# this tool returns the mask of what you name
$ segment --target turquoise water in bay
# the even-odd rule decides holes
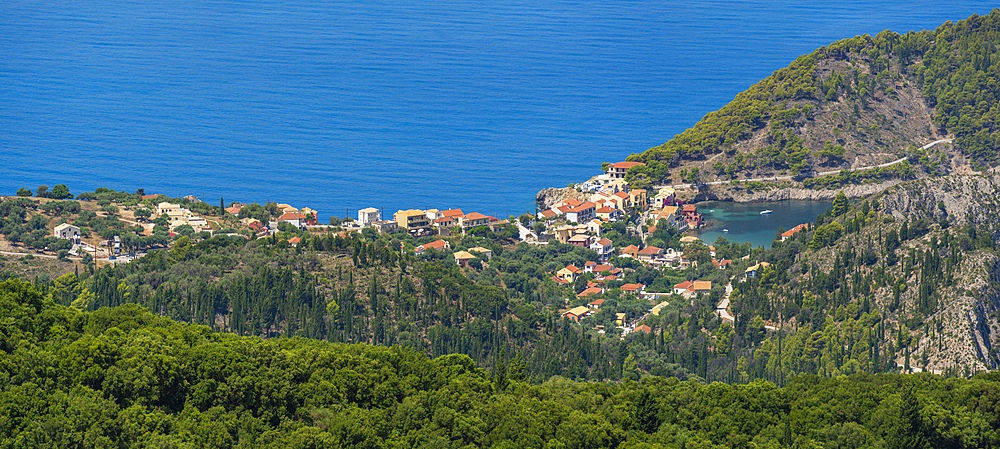
[[[67,183],[75,193],[103,186],[179,196],[194,194],[214,204],[223,195],[227,201],[276,201],[319,209],[322,218],[372,206],[391,211],[401,208],[457,208],[500,216],[533,210],[537,190],[582,181],[597,173],[601,162],[613,162],[665,142],[757,81],[802,55],[838,39],[890,29],[898,32],[934,28],[947,21],[990,12],[994,5],[984,1],[682,1],[568,2],[544,0],[456,1],[165,0],[153,2],[118,0],[59,2],[7,0],[0,2],[0,154],[3,158],[0,194],[12,194],[18,188]]]
[[[787,200],[779,202],[755,203],[707,202],[697,204],[698,210],[704,214],[705,222],[711,226],[699,233],[698,237],[708,244],[712,244],[720,235],[729,240],[740,243],[750,242],[753,247],[763,246],[769,248],[779,228],[786,230],[805,222],[814,223],[817,216],[832,207],[832,202]],[[765,210],[772,210],[771,214],[760,214]]]

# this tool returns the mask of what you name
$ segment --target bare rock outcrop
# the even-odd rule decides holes
[[[543,210],[551,208],[555,203],[569,199],[577,199],[581,200],[585,199],[585,195],[574,188],[556,188],[552,187],[541,190],[536,195],[536,202],[539,208]]]

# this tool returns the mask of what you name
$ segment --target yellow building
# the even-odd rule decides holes
[[[430,221],[425,211],[414,209],[409,210],[399,210],[394,215],[394,219],[397,223],[398,227],[409,230],[412,229],[426,228],[430,226]]]

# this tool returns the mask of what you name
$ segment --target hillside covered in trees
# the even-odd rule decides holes
[[[133,262],[34,280],[58,304],[87,312],[134,303],[169,319],[203,325],[214,331],[269,338],[296,336],[337,342],[410,347],[433,358],[460,352],[487,369],[517,360],[529,381],[541,382],[555,375],[577,380],[636,380],[649,375],[743,384],[759,377],[781,385],[802,373],[829,376],[897,371],[902,367],[964,377],[997,366],[996,289],[992,280],[997,270],[995,192],[1000,191],[998,178],[954,175],[940,183],[919,180],[901,184],[873,198],[849,204],[846,197],[793,238],[757,250],[720,239],[713,244],[719,259],[738,260],[728,271],[711,265],[707,246],[699,243],[685,247],[690,257],[703,263],[681,270],[649,268],[629,258],[611,259],[623,271],[599,296],[577,297],[593,276],[582,276],[573,284],[559,284],[551,277],[560,268],[598,259],[593,250],[552,242],[548,245],[515,244],[511,229],[483,227],[450,239],[453,249],[490,248],[494,257],[475,260],[461,268],[450,253],[431,250],[416,256],[411,249],[439,236],[415,238],[407,234],[311,232],[288,227],[274,236],[250,240],[240,235],[205,238],[178,236],[169,249],[157,250]],[[656,315],[648,313],[654,303],[618,288],[627,283],[643,283],[651,291],[673,292],[675,284],[691,279],[712,280],[714,290],[689,301],[672,295]],[[644,238],[647,245],[678,248],[680,234],[664,223]],[[561,318],[562,311],[602,298],[601,310],[577,323]],[[644,242],[620,222],[603,231],[618,246]],[[729,307],[737,319],[728,323],[715,310],[729,282],[733,287]],[[622,336],[616,317],[618,313],[651,329]],[[759,262],[771,264],[754,278],[743,277],[743,269]]]
[[[423,447],[564,448],[871,447],[908,448],[928,447],[983,448],[1000,446],[1000,385],[994,373],[967,379],[948,379],[933,375],[856,375],[836,378],[798,377],[780,388],[764,380],[737,386],[655,377],[617,383],[579,383],[556,376],[537,385],[524,382],[523,366],[513,361],[486,371],[462,354],[432,358],[411,349],[282,337],[267,339],[212,332],[208,327],[174,322],[132,305],[83,312],[60,305],[28,283],[12,279],[0,283],[0,447],[215,447],[348,448]]]
[[[803,56],[743,92],[720,110],[709,113],[692,127],[667,142],[627,159],[647,164],[629,169],[628,180],[637,185],[753,178],[783,174],[788,175],[874,165],[906,157],[919,169],[916,173],[898,172],[881,174],[900,179],[989,168],[1000,164],[997,115],[1000,90],[995,81],[1000,73],[1000,10],[993,10],[988,16],[974,16],[956,23],[947,22],[936,29],[900,34],[888,31],[841,40]],[[923,152],[916,148],[945,136],[955,137],[953,151],[941,146]]]

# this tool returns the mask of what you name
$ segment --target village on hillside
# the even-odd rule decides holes
[[[680,309],[700,299],[712,301],[723,320],[733,321],[726,308],[733,278],[753,278],[765,264],[753,262],[751,246],[725,242],[722,248],[703,243],[692,233],[704,224],[696,206],[677,199],[674,189],[666,186],[651,194],[644,189],[630,189],[623,176],[637,162],[606,163],[602,174],[577,187],[584,198],[559,201],[542,211],[504,219],[459,209],[409,209],[396,211],[391,218],[383,217],[383,211],[370,207],[357,211],[357,217],[331,218],[328,224],[319,224],[317,210],[280,203],[256,204],[233,203],[210,206],[196,197],[170,198],[163,195],[131,194],[102,189],[70,199],[71,195],[54,196],[42,185],[34,197],[25,189],[3,202],[4,212],[19,205],[37,208],[41,213],[26,219],[31,231],[7,230],[0,240],[0,251],[10,255],[32,253],[44,257],[79,260],[86,264],[127,262],[152,250],[167,248],[183,237],[196,241],[216,236],[274,239],[295,248],[306,236],[318,234],[349,238],[352,233],[394,236],[398,251],[417,257],[451,260],[462,270],[488,270],[494,258],[522,244],[578,252],[580,262],[557,266],[548,263],[550,291],[563,299],[558,314],[583,326],[592,321],[598,333],[615,328],[623,336],[634,331],[650,331],[650,326],[642,323],[668,309]],[[809,225],[804,223],[780,235],[783,241]]]

